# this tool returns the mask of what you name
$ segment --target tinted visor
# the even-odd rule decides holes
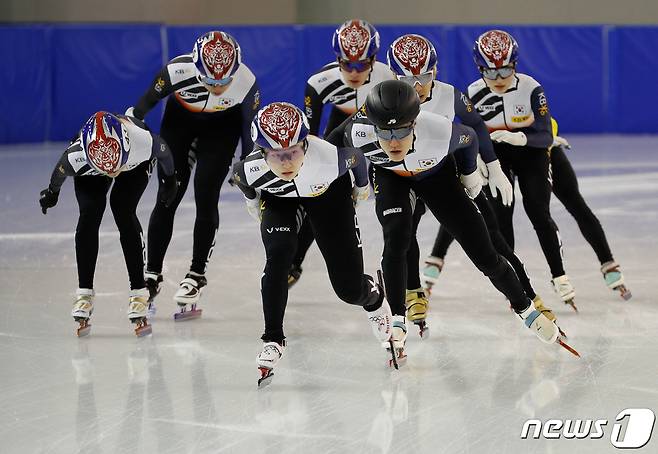
[[[384,140],[389,141],[393,139],[400,140],[406,138],[413,132],[415,124],[411,124],[411,125],[404,127],[392,129],[381,129],[375,126],[375,132],[378,137]]]
[[[421,85],[425,85],[429,83],[433,80],[433,75],[434,77],[433,71],[431,71],[418,75],[397,75],[397,80],[401,81],[413,87],[417,83]]]
[[[508,67],[497,68],[495,69],[480,67],[480,71],[484,78],[491,80],[495,80],[499,77],[504,78],[511,76],[514,72],[515,68],[512,66],[506,66]]]

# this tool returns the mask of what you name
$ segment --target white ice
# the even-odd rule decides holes
[[[37,203],[39,190],[45,187],[64,144],[0,147],[0,453],[291,453],[485,453],[616,452],[609,440],[615,416],[624,408],[649,408],[658,413],[658,240],[658,137],[572,136],[569,155],[579,175],[581,190],[601,221],[634,296],[627,303],[605,287],[595,255],[564,208],[554,199],[553,215],[561,230],[567,270],[577,291],[578,315],[558,301],[548,283],[550,276],[535,235],[519,204],[516,215],[517,253],[524,259],[538,292],[555,312],[571,343],[583,356],[578,360],[560,347],[541,344],[508,309],[508,305],[455,244],[431,301],[431,339],[421,342],[414,327],[410,328],[407,365],[397,373],[385,367],[385,352],[375,342],[362,310],[340,302],[331,290],[320,254],[314,246],[308,256],[301,281],[290,293],[285,325],[289,346],[269,388],[257,390],[255,358],[261,347],[262,319],[259,288],[264,255],[256,226],[245,210],[239,193],[226,185],[220,203],[221,226],[208,274],[209,285],[202,299],[203,319],[174,324],[172,295],[190,263],[194,206],[190,193],[179,208],[152,336],[137,339],[125,314],[128,295],[127,273],[109,206],[102,227],[96,281],[97,301],[89,338],[77,339],[70,309],[77,284],[73,237],[78,212],[70,180],[65,183],[58,205],[43,217]],[[521,440],[522,423],[529,419],[608,419],[604,438],[596,440]],[[381,251],[381,235],[371,200],[358,209],[367,270],[376,271]],[[428,253],[438,225],[426,215],[419,232],[423,255]],[[154,199],[155,180],[140,204],[138,214],[145,229]],[[658,452],[657,434],[640,452]]]

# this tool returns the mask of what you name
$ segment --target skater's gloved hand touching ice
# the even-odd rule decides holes
[[[174,201],[176,197],[180,183],[177,179],[175,174],[173,175],[167,175],[163,177],[161,181],[160,200],[166,207],[170,207]]]
[[[479,171],[476,169],[475,171],[469,174],[460,176],[461,182],[465,189],[468,196],[473,199],[480,193],[483,183],[482,178]]]
[[[352,190],[352,197],[355,207],[358,206],[361,201],[367,200],[369,196],[370,190],[368,185],[361,187],[355,185]]]
[[[47,214],[47,209],[53,207],[57,204],[59,195],[59,191],[56,192],[51,190],[50,187],[45,189],[40,192],[40,196],[39,203],[41,207],[43,215]]]
[[[497,142],[504,142],[516,146],[525,146],[527,143],[527,139],[526,135],[522,132],[513,132],[505,130],[496,130],[498,131],[493,131],[490,135],[491,140]]]
[[[495,160],[486,164],[489,188],[493,197],[497,199],[497,191],[500,192],[502,203],[506,206],[510,206],[513,199],[513,187],[501,168],[499,160]]]

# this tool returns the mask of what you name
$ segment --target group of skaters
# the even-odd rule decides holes
[[[455,238],[468,257],[506,299],[523,324],[545,343],[557,343],[577,355],[565,342],[555,316],[532,287],[522,260],[514,253],[514,185],[518,181],[525,211],[535,230],[552,276],[552,283],[561,300],[574,307],[575,292],[564,269],[559,231],[548,209],[552,191],[565,206],[596,253],[606,285],[626,299],[631,297],[599,222],[579,193],[577,179],[567,157],[570,144],[558,135],[543,88],[534,78],[516,71],[520,52],[515,39],[505,31],[491,30],[478,37],[472,51],[481,76],[464,92],[437,79],[438,59],[434,45],[422,35],[410,34],[397,38],[386,51],[387,65],[375,60],[381,43],[377,30],[365,20],[349,20],[334,32],[332,44],[337,59],[307,79],[303,111],[289,102],[274,102],[259,109],[260,95],[256,77],[243,61],[240,47],[232,35],[219,31],[208,32],[196,40],[192,53],[176,57],[160,70],[147,92],[123,116],[102,111],[91,116],[63,154],[39,200],[43,213],[55,206],[65,177],[72,176],[80,213],[74,239],[79,283],[72,315],[79,324],[78,335],[88,335],[94,299],[94,274],[98,251],[98,235],[108,193],[131,283],[128,312],[138,337],[152,332],[148,319],[156,312],[154,302],[163,282],[163,261],[172,236],[174,217],[194,170],[194,198],[196,206],[191,265],[173,298],[179,306],[177,321],[201,316],[197,303],[208,281],[206,273],[219,223],[218,200],[226,175],[244,194],[247,209],[259,225],[266,261],[260,284],[265,323],[262,352],[258,355],[259,385],[268,384],[286,346],[283,324],[289,289],[301,278],[304,256],[315,240],[337,297],[345,302],[362,308],[376,338],[389,353],[387,362],[397,369],[404,361],[408,321],[418,326],[422,338],[428,337],[429,294],[442,271],[448,246]],[[371,188],[384,241],[380,271],[375,278],[365,273],[356,205],[370,196]],[[421,218],[428,210],[440,224],[436,242],[422,269],[416,232]],[[158,196],[149,221],[146,245],[135,209],[157,165]],[[146,114],[163,98],[167,99],[159,135],[153,134],[143,121]],[[319,132],[324,105],[331,109],[325,131]],[[238,143],[241,154],[239,161],[230,168]]]

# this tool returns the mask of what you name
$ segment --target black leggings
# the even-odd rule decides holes
[[[192,169],[196,162],[196,169],[194,177],[194,195],[196,207],[196,215],[194,227],[191,271],[204,274],[215,243],[215,237],[219,224],[218,201],[222,184],[229,170],[232,159],[241,134],[241,119],[239,107],[216,113],[193,113],[186,110],[171,96],[165,110],[160,134],[172,151],[175,167],[180,185],[175,201],[168,207],[158,200],[151,215],[148,230],[148,271],[161,273],[165,255],[172,236],[175,212],[187,189]],[[196,138],[196,152],[190,152],[191,145]]]
[[[262,210],[261,235],[266,253],[266,263],[261,282],[261,289],[265,322],[265,331],[262,337],[264,341],[280,342],[284,339],[283,322],[288,294],[287,277],[297,246],[299,229],[305,216],[309,219],[316,241],[325,261],[332,286],[338,297],[347,303],[360,306],[367,306],[379,304],[383,297],[377,289],[371,277],[364,274],[363,259],[356,214],[353,207],[351,196],[351,183],[349,175],[345,174],[333,182],[325,193],[318,197],[300,198],[278,197],[263,193],[264,206]]]
[[[152,164],[148,160],[133,169],[122,173],[114,179],[103,176],[74,176],[74,188],[79,207],[79,217],[76,229],[75,243],[79,288],[94,289],[94,278],[99,246],[99,230],[106,205],[107,194],[111,186],[110,205],[120,236],[120,241],[129,276],[131,289],[140,289],[145,287],[144,278],[144,244],[141,226],[136,214],[136,207],[148,183]]]
[[[523,263],[508,244],[501,233],[497,219],[492,206],[487,196],[488,190],[483,189],[474,200],[484,219],[486,224],[493,244],[497,252],[501,254],[510,264],[516,273],[523,287],[526,294],[529,298],[534,299],[536,294],[530,282],[530,279]],[[432,256],[437,257],[444,258],[448,248],[454,238],[443,225],[441,225],[432,250]]]
[[[562,246],[558,229],[550,214],[550,200],[552,188],[549,151],[544,149],[526,147],[522,148],[498,143],[494,143],[495,151],[499,158],[503,172],[507,175],[512,185],[518,179],[520,189],[523,196],[523,204],[525,211],[535,230],[541,247],[553,277],[564,275]],[[496,213],[501,232],[510,247],[514,250],[514,237],[513,220],[514,202],[508,207],[503,205],[499,197],[491,201]]]
[[[405,315],[405,295],[407,287],[407,254],[414,232],[413,214],[417,196],[419,196],[438,221],[452,232],[469,258],[491,281],[496,288],[506,296],[517,312],[528,307],[528,300],[514,271],[508,262],[495,250],[483,219],[475,206],[466,194],[458,178],[454,160],[451,156],[435,173],[420,180],[414,180],[400,176],[385,168],[375,166],[374,173],[376,212],[383,229],[384,247],[382,262],[387,298],[395,315]]]
[[[575,219],[583,236],[593,249],[598,259],[601,264],[614,260],[604,232],[602,226],[585,201],[579,191],[578,182],[574,171],[562,147],[557,146],[551,149],[551,163],[553,178],[553,192],[567,210]]]
[[[598,219],[593,213],[579,191],[577,177],[562,147],[558,146],[552,148],[550,154],[552,178],[553,182],[552,189],[553,193],[575,219],[585,239],[591,245],[601,265],[614,260],[604,231]],[[453,239],[451,235],[441,226],[435,241],[431,255],[437,257],[444,258]],[[510,260],[512,264],[518,272],[514,262]]]

